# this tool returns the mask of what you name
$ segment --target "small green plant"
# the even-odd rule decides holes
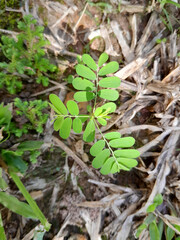
[[[38,100],[30,101],[26,101],[22,102],[21,99],[17,98],[15,98],[14,103],[15,107],[17,107],[16,114],[20,116],[26,115],[25,116],[30,123],[28,123],[24,124],[22,129],[18,129],[16,126],[14,129],[14,125],[10,125],[12,126],[11,130],[16,136],[20,137],[22,134],[23,133],[27,133],[29,129],[30,130],[32,129],[39,133],[43,133],[43,125],[47,122],[48,116],[48,114],[43,114],[42,110],[46,108],[48,106],[48,102],[46,101]]]
[[[175,237],[176,234],[174,230],[165,224],[162,219],[159,219],[157,214],[156,213],[156,208],[162,204],[163,202],[163,198],[161,194],[157,194],[154,199],[152,204],[147,208],[147,212],[148,214],[143,223],[138,228],[136,232],[136,238],[139,238],[143,230],[148,229],[149,231],[149,235],[151,240],[159,240],[164,239],[163,236],[163,232],[164,230],[165,239],[168,240],[173,240],[171,239],[179,240],[180,238],[180,237]],[[173,225],[178,231],[180,230],[180,226],[178,225],[173,224]]]
[[[161,8],[164,15],[163,17],[162,15],[160,16],[162,21],[168,29],[172,32],[173,32],[173,29],[169,14],[166,8],[166,5],[169,4],[170,4],[178,8],[180,8],[180,4],[174,1],[170,0],[157,0],[158,3],[159,1],[160,7]]]
[[[30,159],[32,162],[36,162],[36,158],[40,153],[38,150],[44,142],[38,141],[27,141],[19,144],[16,151],[9,150],[3,149],[0,152],[1,164],[5,171],[14,182],[24,197],[26,199],[27,203],[19,201],[16,197],[7,193],[8,185],[5,180],[2,174],[2,168],[0,168],[0,203],[11,211],[24,217],[34,219],[40,221],[43,227],[42,232],[43,234],[50,229],[51,225],[47,220],[29,193],[24,186],[18,175],[21,174],[25,174],[27,167],[27,163],[20,157],[26,152],[30,152]],[[6,240],[6,237],[3,225],[2,218],[0,212],[0,239]]]
[[[16,93],[17,91],[21,90],[22,86],[22,74],[26,74],[31,76],[35,76],[37,83],[41,83],[45,86],[48,86],[49,81],[48,77],[44,76],[44,73],[48,72],[53,72],[56,70],[56,66],[50,63],[48,59],[44,57],[46,51],[42,48],[49,43],[44,39],[43,32],[44,28],[37,25],[37,21],[30,15],[25,15],[23,21],[18,22],[18,27],[21,32],[17,36],[17,40],[14,39],[8,36],[2,36],[1,41],[2,39],[2,44],[0,44],[3,53],[7,60],[6,62],[0,62],[0,88],[6,85],[7,90],[12,94]]]
[[[102,137],[102,139],[95,142],[95,144],[91,147],[90,152],[94,158],[92,164],[93,168],[101,168],[100,171],[103,174],[115,173],[120,171],[121,169],[128,171],[137,165],[137,161],[136,158],[140,155],[139,151],[132,149],[127,149],[134,145],[135,141],[134,137],[124,137],[122,138],[119,132],[111,132],[104,135],[99,127],[107,125],[107,120],[111,118],[109,115],[116,111],[116,104],[113,102],[108,102],[100,106],[100,99],[111,101],[115,101],[119,98],[119,94],[117,90],[110,88],[117,88],[120,84],[120,79],[112,74],[116,72],[119,68],[119,64],[115,61],[105,64],[108,59],[108,55],[102,52],[97,65],[90,55],[84,54],[80,60],[79,58],[79,63],[76,67],[76,73],[81,77],[77,77],[72,80],[72,84],[75,89],[78,90],[74,95],[74,99],[78,102],[90,102],[87,108],[89,114],[85,115],[80,114],[78,105],[74,100],[69,100],[65,106],[56,94],[50,94],[49,98],[51,103],[49,104],[56,113],[54,121],[54,130],[59,132],[60,136],[64,139],[68,139],[72,127],[75,133],[81,133],[83,129],[83,124],[86,126],[83,134],[83,140],[86,142],[94,142],[96,130],[98,130]]]

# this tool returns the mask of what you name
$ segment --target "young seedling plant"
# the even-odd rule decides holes
[[[119,68],[119,64],[115,61],[110,62],[106,64],[108,57],[107,53],[103,53],[99,56],[98,65],[89,54],[84,54],[79,62],[76,66],[76,72],[78,77],[74,78],[72,82],[73,87],[78,90],[74,95],[75,101],[69,100],[65,106],[58,96],[54,94],[50,94],[49,98],[51,103],[50,104],[51,108],[55,111],[54,126],[54,130],[59,132],[61,138],[66,139],[69,137],[72,128],[75,133],[81,133],[84,127],[83,140],[88,143],[94,141],[96,131],[98,130],[102,137],[102,138],[94,143],[90,150],[90,154],[94,157],[92,164],[93,168],[100,169],[101,174],[118,173],[121,169],[127,171],[136,166],[138,162],[136,159],[140,154],[136,149],[128,149],[133,146],[135,142],[134,137],[121,137],[120,132],[111,132],[103,134],[100,128],[101,124],[103,126],[107,125],[107,121],[112,117],[108,116],[116,111],[116,104],[114,103],[119,97],[119,93],[115,88],[119,87],[121,81],[119,78],[113,75]],[[84,115],[80,114],[78,104],[75,102],[90,102],[87,108],[89,114]],[[99,98],[107,100],[109,101],[99,107]]]

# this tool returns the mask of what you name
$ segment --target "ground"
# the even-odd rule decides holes
[[[118,88],[119,98],[116,103],[118,107],[107,125],[101,128],[102,132],[117,131],[124,136],[132,136],[136,139],[135,148],[139,150],[141,154],[138,160],[138,166],[129,172],[121,171],[117,174],[104,176],[90,166],[92,159],[89,153],[90,144],[83,144],[82,135],[75,135],[71,134],[69,140],[63,140],[55,133],[51,122],[53,112],[48,108],[49,117],[42,134],[30,133],[18,139],[12,135],[3,147],[8,148],[22,140],[43,140],[45,143],[40,155],[36,164],[28,167],[27,174],[21,179],[28,190],[52,225],[50,231],[46,233],[43,239],[63,240],[83,240],[87,239],[96,240],[105,239],[116,240],[135,239],[135,231],[147,215],[146,209],[152,203],[155,196],[160,192],[163,196],[163,202],[156,213],[157,220],[162,219],[168,227],[177,222],[180,215],[179,209],[180,151],[180,90],[179,65],[180,39],[179,17],[180,9],[171,4],[162,7],[158,1],[124,1],[120,4],[116,1],[105,1],[103,5],[98,1],[43,1],[39,0],[27,2],[23,14],[29,10],[37,20],[39,24],[45,26],[44,36],[49,40],[50,44],[46,47],[47,55],[51,62],[56,64],[60,71],[57,78],[53,80],[47,88],[27,80],[22,91],[17,96],[24,100],[42,99],[47,100],[50,93],[58,94],[64,103],[73,98],[74,89],[66,80],[69,74],[75,75],[74,67],[77,63],[76,57],[85,53],[89,54],[97,61],[101,53],[105,52],[110,56],[110,60],[118,61],[120,68],[115,75],[121,79],[121,84]],[[40,223],[25,219],[2,207],[2,213],[7,239],[32,239],[35,227]],[[1,89],[0,101],[6,104],[13,102],[14,96]],[[9,192],[20,199],[25,200],[9,178]],[[144,230],[138,239],[149,239],[148,230]],[[86,104],[81,102],[80,107],[81,112],[86,113]],[[169,25],[162,23],[168,21],[162,9],[167,11],[170,21]],[[176,238],[180,232],[176,228]],[[164,231],[163,238],[167,237]],[[18,31],[15,27],[14,31]]]

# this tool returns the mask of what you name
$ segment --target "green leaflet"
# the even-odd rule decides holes
[[[74,132],[79,133],[83,132],[82,131],[82,122],[80,118],[75,118],[73,121],[73,128]]]
[[[140,153],[138,150],[132,149],[121,149],[123,150],[118,150],[114,151],[115,156],[118,157],[131,158],[135,158],[139,157]]]
[[[120,169],[127,170],[128,171],[132,168],[136,166],[137,166],[138,162],[134,159],[126,158],[117,158],[117,160],[120,165]]]
[[[83,54],[82,57],[83,62],[90,68],[95,71],[97,70],[97,66],[95,62],[92,57],[88,54]]]
[[[154,212],[157,206],[155,203],[153,203],[149,205],[146,211],[147,213],[151,213]]]
[[[91,100],[94,99],[95,96],[94,93],[86,91],[82,91],[80,92],[81,91],[77,92],[74,94],[74,99],[79,102],[86,102]]]
[[[107,125],[107,121],[103,118],[99,118],[101,117],[97,118],[97,120],[102,126],[106,126]]]
[[[104,99],[112,101],[116,101],[118,99],[119,95],[118,91],[110,89],[105,89],[98,91],[98,96]]]
[[[161,194],[157,194],[154,198],[153,202],[157,204],[157,206],[162,204],[163,202],[163,198]]]
[[[8,194],[4,192],[0,192],[0,203],[5,207],[14,212],[27,218],[29,218],[38,219],[32,210],[32,209],[29,205],[23,202],[21,202],[16,198],[15,197]]]
[[[102,53],[99,58],[98,63],[99,68],[100,67],[107,61],[109,57],[106,53]]]
[[[29,151],[40,149],[40,148],[44,142],[42,141],[27,141],[20,143],[17,148],[18,150],[23,151]]]
[[[157,225],[155,221],[152,221],[154,222],[150,223],[149,227],[150,239],[153,240],[160,240],[160,236],[159,231]]]
[[[79,113],[79,108],[76,102],[72,100],[69,100],[67,103],[67,108],[70,114],[74,116],[77,116]]]
[[[89,91],[94,90],[95,87],[93,82],[90,81],[86,79],[83,79],[79,77],[78,77],[74,79],[73,78],[72,84],[75,89],[80,90],[84,90],[88,91],[89,89]]]
[[[90,142],[94,140],[95,134],[95,125],[93,121],[94,120],[90,120],[87,125],[83,135],[83,140],[86,142]]]
[[[92,166],[97,169],[102,167],[106,159],[110,156],[110,152],[109,149],[104,149],[106,150],[101,151],[94,159],[92,162]]]
[[[96,109],[94,113],[94,116],[97,117],[102,113],[103,109],[100,107],[96,108]]]
[[[101,68],[98,74],[99,76],[103,76],[108,74],[116,72],[119,68],[119,64],[115,61],[113,61],[107,64],[103,67]]]
[[[132,137],[123,137],[125,138],[115,139],[110,141],[109,143],[111,147],[116,148],[125,148],[133,146],[135,142],[135,139]]]
[[[108,112],[109,113],[107,114],[112,113],[116,111],[116,104],[112,102],[109,102],[100,107],[103,109],[103,110]]]
[[[54,122],[54,130],[56,131],[60,130],[64,120],[64,117],[62,116],[59,117],[59,115]]]
[[[121,80],[117,77],[113,76],[115,77],[108,77],[104,78],[99,81],[99,86],[106,88],[114,88],[119,87]]]
[[[119,170],[119,167],[116,162],[114,162],[111,167],[110,172],[111,173],[113,174],[119,172],[120,168]]]
[[[108,140],[117,139],[115,138],[120,138],[121,136],[122,135],[118,132],[110,132],[106,134],[105,133],[105,138]]]
[[[58,96],[57,96],[54,94],[50,94],[49,98],[51,102],[55,108],[54,111],[55,110],[57,113],[60,113],[64,115],[67,115],[67,110],[65,106]],[[57,112],[55,109],[56,109],[58,110]]]
[[[92,70],[85,66],[81,64],[78,64],[76,67],[76,71],[78,75],[88,79],[90,80],[94,80],[96,79],[96,75],[95,74]]]
[[[60,135],[63,139],[67,139],[69,137],[71,129],[72,121],[72,119],[70,118],[66,118],[63,122],[63,123],[60,130]]]
[[[105,162],[100,170],[101,174],[106,175],[110,173],[113,165],[114,163],[114,158],[112,157],[110,158],[108,158]]]
[[[95,157],[96,156],[102,151],[105,146],[105,141],[104,140],[100,140],[98,141],[92,146],[90,150],[90,154]]]

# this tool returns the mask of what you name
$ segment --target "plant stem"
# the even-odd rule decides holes
[[[117,158],[116,158],[112,149],[108,142],[101,131],[96,121],[94,119],[94,122],[103,139],[107,145],[115,161],[118,166],[118,169],[120,169],[120,165],[117,160]]]
[[[29,204],[32,209],[32,210],[36,215],[38,219],[39,219],[41,223],[44,227],[46,231],[50,231],[49,230],[51,226],[51,225],[47,220],[41,211],[36,203],[32,198],[28,191],[27,191],[25,187],[18,176],[17,175],[17,174],[10,170],[9,173],[15,183],[26,200]]]
[[[93,112],[94,113],[95,112],[95,108],[97,99],[98,87],[98,76],[99,66],[96,73],[96,80],[95,78],[96,86],[95,99],[94,103]]]

